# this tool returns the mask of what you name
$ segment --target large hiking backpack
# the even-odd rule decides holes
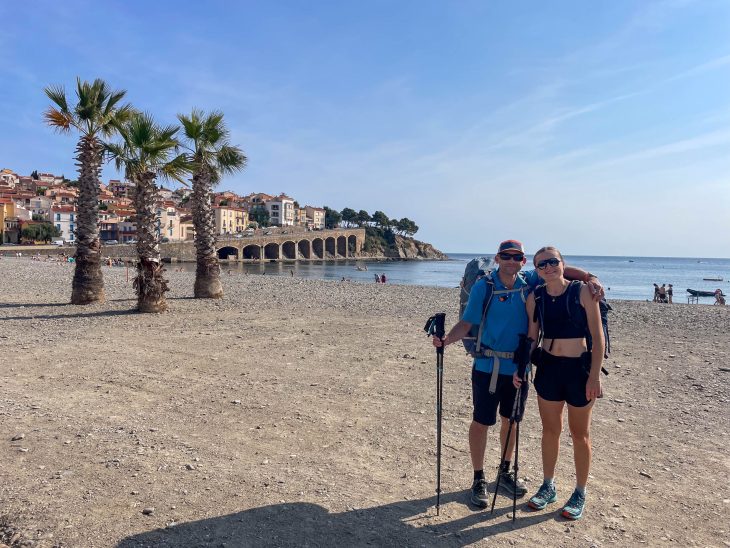
[[[484,278],[486,283],[486,291],[483,304],[481,320],[479,324],[472,324],[470,331],[462,340],[466,352],[473,357],[484,357],[484,352],[480,345],[489,307],[493,298],[500,295],[519,292],[524,303],[526,299],[528,290],[525,283],[521,288],[506,290],[497,290],[492,279],[493,263],[489,257],[477,257],[467,263],[460,287],[459,320],[463,319],[463,315],[472,289],[477,282]],[[524,276],[521,272],[517,274],[525,282]]]
[[[571,281],[567,289],[566,307],[567,307],[568,316],[573,324],[584,330],[586,341],[586,345],[589,352],[592,350],[592,339],[588,325],[586,312],[580,302],[580,293],[583,283],[579,281]],[[608,325],[608,312],[613,310],[603,297],[599,303],[599,307],[602,327],[605,341],[604,358],[608,358],[610,351],[610,339]],[[545,285],[541,285],[535,291],[535,308],[533,316],[533,322],[539,319],[541,327],[543,325],[544,311],[544,301],[546,294],[546,290]]]

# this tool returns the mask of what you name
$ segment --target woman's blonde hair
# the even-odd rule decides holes
[[[556,247],[552,246],[544,246],[535,253],[533,257],[533,263],[536,267],[537,263],[537,259],[538,255],[544,252],[549,251],[554,251],[560,258],[561,262],[565,263],[564,259],[560,251]]]

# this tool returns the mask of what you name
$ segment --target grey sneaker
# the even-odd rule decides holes
[[[501,491],[511,497],[515,495],[518,497],[522,497],[527,493],[527,489],[523,481],[516,477],[513,471],[506,472],[504,471],[500,471],[498,480],[500,489]]]
[[[471,492],[471,496],[470,500],[476,507],[484,508],[488,506],[488,496],[487,481],[484,479],[475,479],[472,485]]]

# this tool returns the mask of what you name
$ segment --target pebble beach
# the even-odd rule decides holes
[[[84,307],[68,305],[74,265],[0,257],[3,292],[0,309],[0,545],[17,546],[396,546],[730,546],[730,460],[727,452],[730,423],[730,307],[611,300],[611,358],[606,362],[605,395],[593,413],[593,463],[585,518],[577,523],[559,519],[557,508],[531,513],[520,500],[513,526],[511,500],[499,496],[494,514],[469,507],[467,491],[472,481],[466,434],[471,418],[470,361],[458,344],[446,348],[445,369],[441,509],[435,513],[435,352],[422,329],[431,313],[445,311],[449,328],[457,319],[458,289],[304,279],[236,273],[223,275],[225,299],[209,302],[192,298],[194,273],[169,271],[169,312],[157,315],[135,313],[135,294],[125,268],[104,267],[106,302]],[[540,426],[535,397],[531,391],[520,439],[520,472],[532,493],[541,483]],[[566,424],[556,479],[561,503],[573,488],[573,464]],[[496,438],[489,433],[486,470],[499,464]]]

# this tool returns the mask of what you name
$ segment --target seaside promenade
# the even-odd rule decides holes
[[[441,516],[435,517],[435,352],[421,329],[431,313],[445,310],[449,327],[455,322],[459,290],[233,274],[224,278],[226,297],[218,301],[192,299],[193,273],[168,271],[170,312],[157,315],[137,315],[133,290],[122,269],[104,268],[107,302],[82,308],[68,304],[73,265],[1,258],[3,292],[0,313],[0,543],[30,541],[35,547],[248,546],[722,546],[728,535],[727,450],[730,393],[727,377],[729,308],[614,301],[611,328],[613,352],[602,398],[593,414],[594,459],[585,518],[576,524],[561,521],[554,510],[532,513],[519,504],[516,525],[511,523],[511,500],[499,496],[494,516],[466,505],[471,478],[466,436],[471,417],[469,360],[458,345],[446,349]],[[535,396],[531,392],[521,433],[520,468],[532,492],[541,482],[540,433]],[[557,475],[559,497],[567,497],[573,482],[570,440],[566,427]],[[498,466],[497,444],[489,442],[486,462]]]

